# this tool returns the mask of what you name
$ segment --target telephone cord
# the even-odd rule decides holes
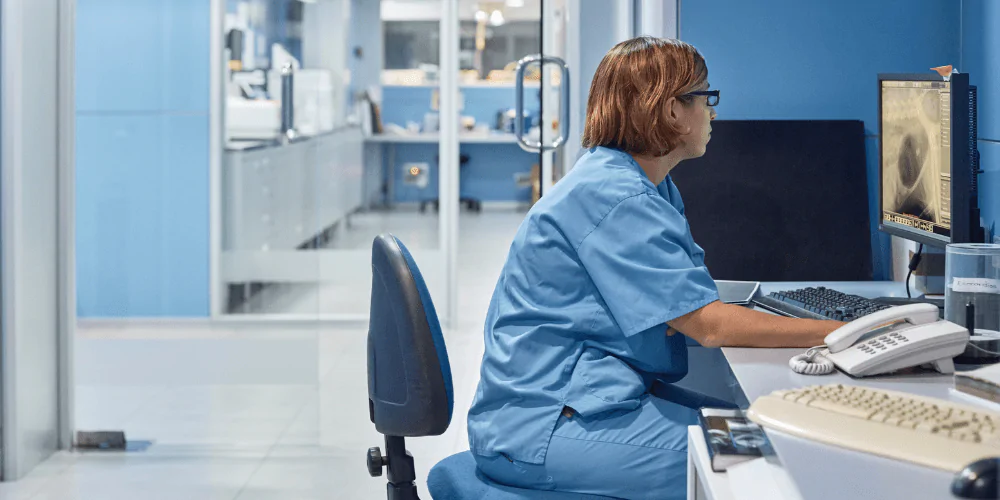
[[[821,375],[831,373],[834,369],[833,363],[821,354],[820,350],[826,348],[826,344],[810,348],[803,354],[797,355],[789,360],[789,367],[797,373],[809,375]]]

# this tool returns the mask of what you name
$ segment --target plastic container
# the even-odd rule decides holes
[[[976,331],[991,332],[1000,332],[1000,244],[951,244],[946,247],[945,294],[945,319]]]

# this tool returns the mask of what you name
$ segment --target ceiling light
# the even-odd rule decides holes
[[[483,22],[487,20],[488,19],[488,15],[485,11],[481,10],[478,10],[475,14],[475,20],[478,22]]]
[[[503,13],[499,10],[494,10],[490,16],[490,23],[494,26],[499,26],[505,23]]]

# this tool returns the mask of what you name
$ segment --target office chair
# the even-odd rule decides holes
[[[385,436],[385,456],[378,447],[368,449],[367,462],[370,475],[377,478],[388,468],[387,499],[392,500],[417,500],[413,456],[405,450],[405,438],[441,435],[450,425],[454,403],[450,365],[441,329],[432,300],[418,267],[402,242],[390,235],[380,235],[374,240],[372,254],[373,273],[367,360],[370,416],[378,432]],[[540,499],[544,500],[599,499],[603,497],[512,488],[493,482],[478,470],[471,452],[466,451],[441,460],[430,472],[427,482],[431,497],[438,500],[465,499],[514,500]]]

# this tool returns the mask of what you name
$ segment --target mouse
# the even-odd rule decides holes
[[[960,498],[973,499],[995,499],[1000,498],[1000,482],[998,476],[1000,472],[1000,457],[992,457],[978,460],[969,464],[955,476],[951,486],[952,494]]]

